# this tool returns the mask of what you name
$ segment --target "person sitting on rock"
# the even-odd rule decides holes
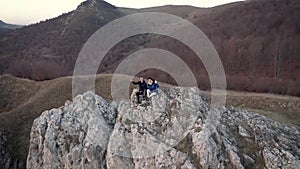
[[[159,87],[159,86],[156,80],[155,80],[150,77],[149,77],[147,81],[148,82],[147,91],[147,97],[149,98],[157,94],[157,90]]]
[[[146,96],[147,84],[145,81],[143,77],[140,77],[138,82],[133,82],[135,81],[131,80],[132,84],[137,85],[139,85],[139,89],[134,89],[131,96],[131,100],[133,100],[133,98],[136,94],[137,97],[137,101],[139,105],[141,103],[140,99],[140,95]]]

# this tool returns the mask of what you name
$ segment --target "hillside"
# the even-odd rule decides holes
[[[15,25],[6,23],[1,20],[0,21],[0,28],[9,29],[15,29],[23,27],[22,25]]]
[[[300,59],[299,55],[300,51],[298,45],[300,41],[299,22],[300,13],[299,10],[299,2],[295,1],[276,0],[274,1],[264,0],[262,1],[249,1],[229,4],[208,9],[200,9],[192,12],[186,18],[200,28],[208,37],[212,42],[216,48],[222,61],[226,74],[228,85],[228,89],[278,93],[284,93],[297,95],[298,91],[300,70],[299,67]],[[204,66],[200,62],[196,60],[196,56],[180,43],[173,39],[162,37],[151,40],[147,47],[158,47],[172,51],[179,56],[191,66],[198,78],[199,85],[204,88],[209,88],[209,83]]]
[[[29,135],[33,120],[39,116],[43,111],[62,106],[66,100],[71,100],[72,90],[72,77],[65,77],[47,81],[39,82],[14,77],[10,75],[2,75],[0,78],[0,117],[1,121],[0,126],[0,132],[2,128],[7,134],[8,140],[7,145],[7,149],[14,160],[19,159],[19,162],[15,161],[14,162],[20,165],[26,161],[29,143]],[[228,106],[232,105],[238,108],[242,108],[254,112],[262,114],[287,125],[296,127],[300,130],[300,99],[297,97],[286,96],[267,94],[262,94],[228,91],[227,100],[227,104]],[[106,99],[111,100],[110,91],[111,75],[107,74],[108,75],[98,75],[96,79],[96,93]],[[209,91],[204,91],[203,93],[209,100],[210,96]],[[161,83],[160,84],[163,88],[171,86]]]
[[[23,27],[22,25],[15,25],[6,23],[1,20],[0,21],[0,36],[3,32],[4,33],[8,31]]]
[[[228,89],[261,92],[279,93],[299,96],[300,92],[299,86],[300,62],[300,49],[298,45],[300,41],[299,30],[300,6],[299,1],[285,0],[253,0],[228,4],[211,8],[199,8],[188,6],[166,6],[142,9],[132,9],[115,7],[101,0],[88,0],[80,5],[76,10],[62,15],[56,18],[32,25],[7,33],[0,37],[0,74],[9,73],[18,76],[38,80],[51,79],[72,74],[75,61],[83,45],[93,33],[107,23],[122,16],[137,12],[147,12],[151,11],[169,13],[185,18],[199,27],[209,38],[216,48],[223,63],[227,77]],[[169,38],[150,34],[132,37],[122,41],[109,52],[99,67],[99,73],[103,72],[112,73],[118,64],[128,55],[140,49],[150,47],[157,47],[171,51],[181,57],[191,68],[197,78],[199,87],[204,88],[210,87],[206,72],[200,60],[195,60],[195,54],[181,43]],[[160,71],[146,70],[143,74],[155,76],[161,81],[174,83],[168,74]]]

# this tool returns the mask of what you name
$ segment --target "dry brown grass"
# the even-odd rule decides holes
[[[296,128],[300,129],[300,97],[264,93],[245,92],[233,91],[227,90],[226,101],[226,106],[232,106],[248,110],[268,117],[285,124],[296,127]],[[211,93],[208,91],[204,91],[203,94],[210,100]]]

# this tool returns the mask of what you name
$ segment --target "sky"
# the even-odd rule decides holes
[[[26,25],[36,23],[44,20],[53,18],[58,16],[64,13],[74,10],[79,4],[86,0],[0,0],[0,20],[8,23]],[[200,7],[211,7],[219,5],[237,1],[242,1],[240,0],[106,0],[107,2],[119,7],[140,8],[159,6],[166,5],[190,5]]]

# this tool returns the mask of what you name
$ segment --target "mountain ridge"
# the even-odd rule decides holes
[[[83,45],[92,34],[108,22],[131,13],[142,12],[161,12],[173,14],[186,19],[200,28],[208,37],[216,48],[224,66],[229,89],[296,95],[300,95],[300,81],[296,78],[300,71],[299,65],[300,60],[297,56],[300,52],[296,45],[300,43],[299,31],[300,26],[297,21],[300,15],[297,9],[299,5],[298,1],[280,0],[250,1],[234,3],[206,9],[186,6],[169,6],[141,9],[135,9],[121,8],[108,5],[105,1],[84,1],[77,9],[53,19],[13,31],[0,37],[0,74],[9,73],[16,76],[39,80],[44,80],[71,75],[79,52]],[[210,88],[210,83],[201,61],[192,62],[196,58],[190,50],[172,39],[155,35],[142,35],[127,39],[118,44],[107,54],[99,68],[98,73],[113,73],[118,64],[127,56],[141,48],[156,47],[168,50],[180,56],[193,69],[200,88]],[[157,76],[160,81],[172,83],[168,74],[147,69],[142,75]],[[175,45],[169,47],[170,42]]]
[[[23,25],[16,25],[7,23],[1,20],[0,21],[0,33],[4,33],[8,31],[9,31],[23,27]]]

